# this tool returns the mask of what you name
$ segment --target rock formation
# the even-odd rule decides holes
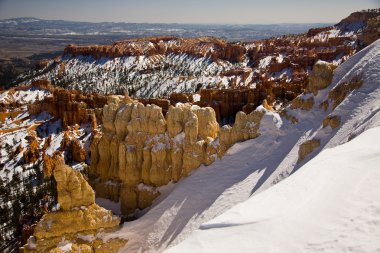
[[[57,155],[54,162],[53,173],[54,178],[57,183],[58,202],[63,210],[70,210],[75,207],[86,206],[91,205],[95,203],[95,196],[94,192],[81,173],[72,169],[64,163],[64,159],[59,159]]]
[[[57,184],[58,202],[61,210],[49,212],[45,214],[37,225],[34,231],[34,237],[30,238],[28,244],[23,247],[24,252],[60,252],[60,246],[65,241],[72,244],[71,252],[75,252],[75,249],[85,252],[114,252],[127,242],[119,239],[112,239],[107,242],[106,241],[100,242],[97,233],[101,231],[117,228],[120,221],[119,217],[113,216],[111,212],[95,204],[95,193],[80,172],[74,170],[65,164],[63,158],[57,155],[52,158],[52,174]],[[81,236],[90,236],[93,240],[80,240]],[[111,248],[117,244],[119,248],[113,249]],[[107,250],[106,244],[112,250]]]
[[[149,104],[145,106],[137,101],[133,102],[123,96],[110,96],[107,103],[103,109],[103,135],[96,135],[91,145],[91,161],[90,172],[95,179],[93,183],[97,195],[121,202],[121,209],[124,214],[131,214],[137,209],[142,209],[150,205],[153,200],[158,196],[157,187],[165,185],[171,181],[177,182],[181,177],[186,176],[202,164],[211,164],[228,149],[235,142],[257,137],[261,118],[263,114],[255,111],[248,115],[241,111],[236,117],[236,121],[233,127],[226,126],[220,133],[214,110],[209,107],[202,107],[179,103],[175,106],[170,106],[165,118],[160,107]]]
[[[336,67],[335,65],[323,61],[319,61],[314,64],[313,70],[310,76],[309,77],[309,81],[307,89],[315,95],[318,93],[318,90],[326,88],[331,83],[333,76],[333,72]]]
[[[316,139],[313,139],[306,141],[300,145],[298,155],[298,162],[301,162],[307,155],[311,153],[317,148],[320,146],[320,140]]]
[[[61,153],[62,152],[66,152],[68,156],[68,159],[78,162],[84,162],[86,159],[86,151],[80,142],[75,136],[72,131],[64,131],[64,133],[60,148]]]

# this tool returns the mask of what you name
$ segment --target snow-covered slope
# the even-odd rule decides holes
[[[170,189],[166,189],[169,193],[160,198],[152,209],[142,217],[135,221],[125,223],[122,229],[112,235],[128,239],[128,243],[122,252],[136,252],[140,249],[144,252],[157,252],[180,243],[204,223],[223,213],[234,206],[267,189],[295,171],[325,148],[331,148],[345,143],[367,129],[380,125],[380,70],[380,41],[377,41],[351,58],[336,70],[332,84],[324,90],[320,90],[314,98],[314,107],[310,110],[292,109],[288,106],[287,113],[297,118],[299,123],[294,124],[284,119],[280,120],[278,114],[267,111],[262,121],[259,132],[262,134],[256,139],[234,145],[222,159],[207,167],[201,167],[190,176],[184,179]],[[330,100],[330,107],[325,110],[319,105],[327,100],[330,91],[340,86],[358,76],[364,82],[361,87],[348,93],[346,98],[334,109]],[[302,161],[298,163],[298,152],[301,144],[313,138],[319,139],[321,145]],[[339,127],[334,129],[327,127],[323,128],[322,121],[329,115],[339,116],[341,120]],[[312,94],[306,94],[300,97],[307,98]]]
[[[379,252],[380,246],[380,126],[365,132],[350,142],[334,148],[325,150],[291,176],[278,184],[240,204],[218,217],[206,223],[183,243],[167,251],[169,253],[179,252],[183,253],[190,252],[282,252]]]

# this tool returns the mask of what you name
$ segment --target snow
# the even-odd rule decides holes
[[[141,184],[137,185],[137,189],[140,191],[143,191],[156,192],[155,188],[152,187],[148,185],[143,184],[145,183],[139,183]]]
[[[58,134],[51,134],[52,138],[51,144],[50,145],[46,150],[46,154],[50,156],[53,156],[54,152],[58,150],[61,146],[61,143],[63,139],[64,135],[62,132]]]
[[[12,102],[17,102],[20,104],[29,104],[29,103],[43,100],[46,97],[51,95],[51,93],[45,90],[42,90],[38,88],[34,87],[33,87],[26,90],[21,90],[15,91],[12,95],[11,93],[7,91],[0,94],[0,102],[5,102],[3,103]]]
[[[284,55],[280,54],[276,57],[276,62],[278,63],[282,63],[284,60]]]
[[[268,56],[260,60],[259,64],[259,68],[261,69],[265,69],[270,63],[272,60],[273,56]]]
[[[79,234],[78,233],[77,238],[83,241],[89,242],[93,242],[96,238],[94,235],[90,234],[87,235]]]
[[[352,141],[332,149],[325,150],[291,176],[278,184],[238,205],[216,218],[204,224],[191,236],[181,244],[168,250],[167,253],[206,252],[319,252],[377,252],[380,248],[380,167],[380,126],[367,131]]]
[[[63,240],[58,244],[58,248],[62,251],[61,252],[65,253],[67,252],[71,252],[72,248],[72,243],[68,241],[66,241],[63,237]]]
[[[223,61],[214,62],[208,57],[197,57],[188,55],[184,54],[153,55],[155,56],[130,56],[114,58],[103,58],[97,59],[87,56],[70,57],[65,55],[62,60],[65,65],[65,77],[59,81],[68,83],[66,88],[73,89],[77,89],[86,92],[114,93],[123,88],[127,90],[132,89],[135,91],[133,95],[143,97],[158,97],[168,95],[173,92],[194,92],[199,82],[205,86],[210,85],[216,86],[219,83],[228,83],[227,77],[220,76],[220,73],[235,68],[241,65]],[[59,72],[59,66],[48,72],[35,73],[40,78],[55,79]],[[152,73],[151,69],[163,69]]]
[[[273,76],[275,78],[282,78],[286,76],[288,82],[290,82],[292,75],[292,69],[290,68],[285,68],[281,70],[281,71],[273,73],[272,77]]]
[[[200,101],[201,97],[200,94],[193,94],[193,98],[194,102],[196,102]]]

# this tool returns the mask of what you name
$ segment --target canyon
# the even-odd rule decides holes
[[[6,199],[5,194],[1,195],[3,203],[17,210],[18,199],[28,199],[35,202],[32,209],[15,214],[20,220],[17,230],[23,252],[160,252],[181,242],[205,222],[290,176],[325,149],[343,144],[377,124],[377,67],[369,62],[378,60],[379,11],[354,13],[334,26],[311,29],[305,34],[285,36],[251,42],[229,42],[215,37],[181,38],[172,36],[132,39],[116,42],[110,45],[67,45],[62,56],[41,62],[38,70],[21,75],[22,85],[0,92],[1,184],[2,193],[7,193],[6,187],[17,194]],[[39,200],[49,199],[48,210],[40,208]],[[9,233],[1,228],[0,235],[8,240]]]

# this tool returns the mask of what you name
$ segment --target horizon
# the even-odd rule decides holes
[[[195,0],[190,3],[183,0],[163,0],[159,1],[147,0],[143,1],[131,0],[112,0],[105,2],[98,0],[84,0],[80,1],[68,0],[64,2],[60,1],[36,0],[32,1],[24,0],[0,0],[0,14],[2,20],[6,19],[32,17],[37,19],[95,23],[135,23],[158,24],[229,25],[264,25],[287,24],[329,24],[336,23],[353,12],[369,9],[378,8],[380,4],[380,0],[363,0],[359,2],[355,0],[337,0],[333,2],[329,0],[321,0],[317,3],[298,0],[281,1],[277,0],[268,0],[264,3],[259,0],[236,0],[232,2],[225,0],[209,0],[205,1]]]
[[[170,25],[197,25],[201,26],[203,25],[208,26],[206,25],[225,26],[249,26],[253,25],[258,26],[284,25],[315,25],[313,24],[320,25],[329,25],[336,24],[333,22],[308,22],[290,23],[292,22],[286,23],[231,23],[184,23],[174,22],[170,23],[156,22],[138,22],[116,21],[88,21],[84,20],[76,21],[78,20],[60,19],[51,19],[41,18],[30,16],[31,17],[23,16],[18,17],[13,17],[2,19],[0,21],[12,20],[17,19],[33,19],[45,21],[60,21],[69,22],[86,23],[99,24],[103,23],[136,24],[147,24]]]

